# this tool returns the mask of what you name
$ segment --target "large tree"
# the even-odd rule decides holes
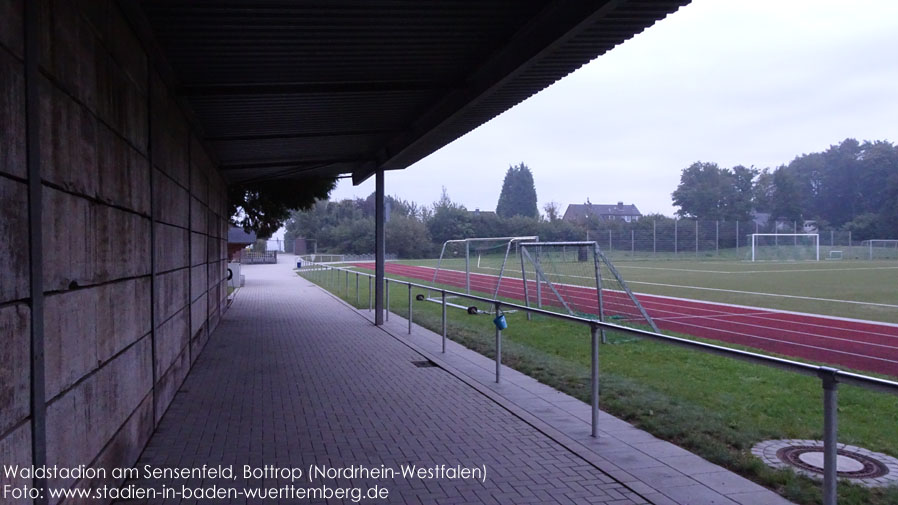
[[[504,218],[519,216],[538,218],[537,196],[532,174],[529,168],[523,163],[516,166],[511,166],[506,173],[496,209],[497,215]]]
[[[719,167],[716,163],[701,162],[699,161],[682,170],[679,186],[672,194],[674,205],[678,207],[677,216],[706,220],[746,219],[747,215],[745,199],[750,199],[751,190],[745,191],[745,178],[750,182],[754,175],[754,171],[741,166],[737,167],[739,176],[729,169]]]
[[[232,223],[243,228],[247,231],[255,231],[260,238],[269,238],[290,216],[291,211],[310,209],[316,201],[327,197],[336,184],[336,178],[324,177],[298,180],[273,180],[239,184],[229,187],[229,211]]]

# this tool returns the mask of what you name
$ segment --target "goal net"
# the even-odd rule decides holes
[[[819,234],[789,234],[751,234],[750,261],[819,261]]]
[[[513,261],[517,253],[517,246],[522,242],[530,242],[538,240],[538,236],[517,236],[515,237],[490,237],[449,240],[444,242],[432,281],[433,286],[440,284],[464,288],[466,293],[478,292],[495,298],[500,295],[504,275],[511,259]]]
[[[595,241],[579,242],[537,242],[520,244],[521,275],[523,279],[524,299],[526,305],[565,311],[569,314],[632,326],[658,332],[657,327],[612,263],[602,252]]]
[[[862,241],[862,246],[867,249],[868,260],[891,260],[898,259],[898,240],[892,239],[874,239]]]

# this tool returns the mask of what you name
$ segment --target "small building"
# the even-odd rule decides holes
[[[228,255],[229,261],[235,261],[239,262],[241,258],[241,253],[245,248],[254,244],[257,241],[255,232],[250,232],[248,233],[241,228],[233,226],[229,228],[228,235]]]
[[[634,204],[624,204],[621,200],[616,204],[593,204],[588,201],[584,204],[569,204],[562,219],[569,222],[580,224],[584,224],[590,217],[594,217],[600,221],[617,221],[634,222],[643,216]]]

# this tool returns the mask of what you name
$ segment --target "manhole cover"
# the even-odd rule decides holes
[[[855,452],[839,449],[837,453],[837,473],[840,478],[875,478],[888,474],[889,470],[884,464],[874,459]],[[790,446],[777,451],[778,458],[794,466],[810,471],[822,474],[824,465],[824,454],[821,446]]]
[[[869,487],[876,487],[892,485],[898,483],[898,459],[885,454],[875,452],[859,447],[838,443],[836,465],[839,478]],[[752,453],[772,468],[791,468],[797,472],[816,479],[822,479],[824,462],[823,442],[814,440],[767,440],[752,447]]]

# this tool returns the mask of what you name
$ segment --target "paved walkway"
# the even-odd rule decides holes
[[[294,486],[369,487],[379,484],[390,492],[388,499],[361,503],[428,504],[640,504],[648,501],[441,368],[416,366],[414,362],[427,361],[422,355],[370,323],[340,301],[292,273],[286,264],[275,266],[244,266],[246,281],[165,416],[137,465],[164,468],[196,468],[205,465],[233,465],[238,474],[244,465],[307,468],[312,464],[343,468],[355,465],[373,468],[407,465],[485,468],[486,479],[346,478],[293,482]],[[181,487],[284,488],[292,483],[284,479],[237,477],[233,480],[198,477],[186,482],[173,479],[135,481],[136,485],[162,490],[163,485],[181,491]],[[284,499],[264,503],[353,503],[352,499],[312,500]],[[240,496],[229,500],[206,503],[262,503]],[[175,498],[147,500],[151,503],[196,503]]]
[[[215,501],[174,498],[139,501],[143,503],[354,503],[354,499],[290,499],[289,488],[387,488],[389,497],[360,503],[455,504],[656,503],[774,504],[788,503],[771,492],[602,413],[602,438],[589,438],[589,407],[510,369],[503,370],[503,385],[492,382],[493,362],[451,342],[445,355],[439,353],[438,336],[417,326],[409,339],[406,322],[393,314],[386,328],[377,329],[367,319],[371,312],[355,310],[292,273],[288,255],[280,265],[244,266],[246,281],[167,413],[137,465],[161,468],[197,468],[203,465],[234,465],[234,480],[210,478],[137,480],[133,484],[163,491],[164,485],[179,492],[182,487],[231,490],[267,488],[281,490],[280,500],[259,500],[241,495]],[[398,476],[377,479],[356,475],[297,481],[269,476],[242,478],[242,466],[310,469],[309,465],[398,469],[410,464],[432,468],[439,466],[485,469],[485,479],[426,479]],[[417,367],[415,362],[429,362],[441,367]]]

